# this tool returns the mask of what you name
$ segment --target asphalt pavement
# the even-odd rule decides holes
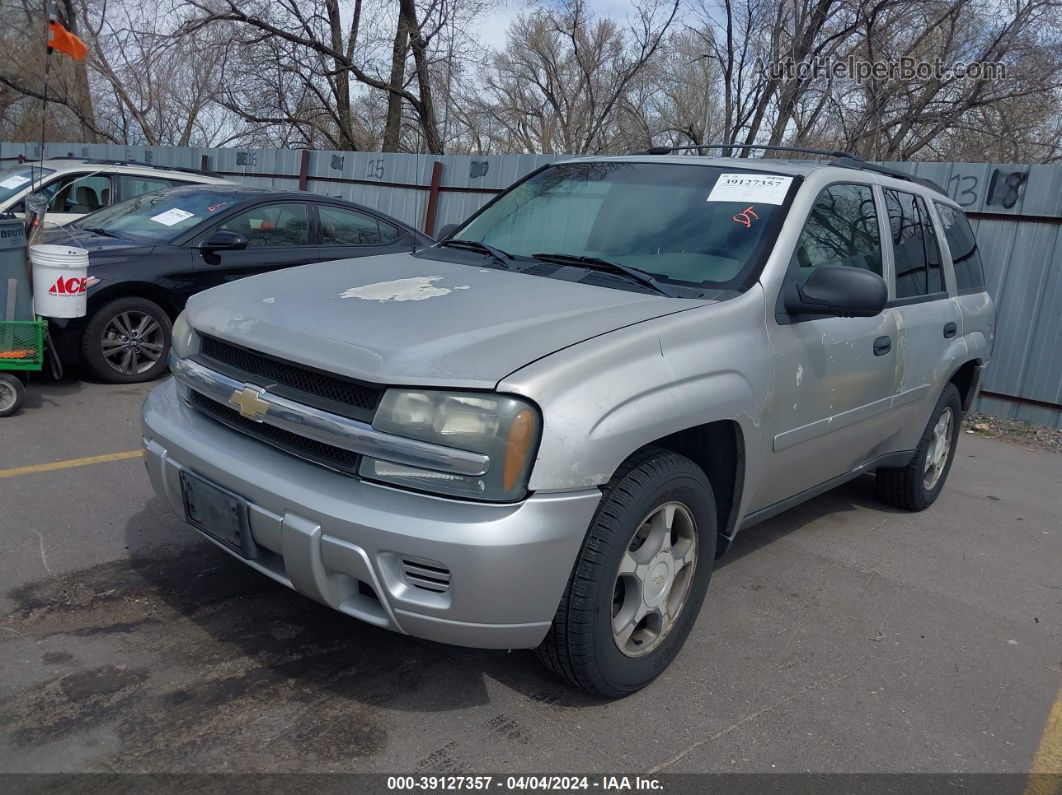
[[[167,771],[334,771],[444,773],[629,772],[1062,772],[1062,721],[1049,719],[1062,678],[1062,456],[963,434],[950,479],[937,505],[922,514],[903,513],[876,502],[869,477],[852,483],[741,534],[715,572],[702,615],[679,659],[652,686],[620,702],[603,702],[574,691],[540,667],[531,653],[459,649],[391,634],[333,612],[254,573],[187,529],[155,500],[139,456],[139,404],[151,386],[110,386],[70,381],[33,386],[23,412],[0,423],[0,772]]]

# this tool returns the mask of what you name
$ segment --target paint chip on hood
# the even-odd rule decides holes
[[[449,294],[454,289],[469,289],[468,285],[453,288],[437,287],[432,285],[444,276],[432,276],[430,277],[414,277],[376,283],[348,289],[339,294],[339,298],[352,298],[385,302],[390,301],[417,301]]]

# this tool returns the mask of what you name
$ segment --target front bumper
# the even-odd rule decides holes
[[[145,461],[155,491],[182,520],[185,516],[179,473],[184,468],[248,500],[250,529],[259,553],[257,560],[241,560],[288,587],[351,616],[388,629],[445,643],[486,648],[530,648],[539,644],[548,629],[600,497],[599,490],[533,496],[517,504],[480,504],[424,495],[370,483],[311,464],[219,424],[184,404],[171,379],[153,390],[142,409]],[[406,576],[406,561],[444,567],[449,570],[449,587],[443,592],[424,590]]]

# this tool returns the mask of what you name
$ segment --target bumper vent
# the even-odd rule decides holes
[[[233,429],[306,460],[351,475],[357,474],[360,456],[356,453],[295,434],[273,426],[244,418],[236,411],[192,390],[190,398],[191,405],[204,414]]]
[[[450,589],[450,570],[436,562],[423,561],[404,557],[401,561],[402,572],[407,583],[415,588],[435,593],[448,593]]]
[[[314,406],[358,420],[371,421],[384,390],[377,385],[365,384],[308,368],[224,342],[204,335],[198,357],[202,363],[239,380],[270,387],[270,391],[304,404]]]

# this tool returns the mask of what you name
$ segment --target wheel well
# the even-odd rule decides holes
[[[140,282],[121,282],[96,293],[89,297],[88,304],[88,315],[92,314],[103,305],[115,299],[126,297],[142,297],[153,301],[161,306],[165,310],[171,321],[175,320],[181,309],[174,301],[172,295],[162,288],[152,283]]]
[[[971,390],[974,385],[974,378],[977,366],[981,363],[977,360],[972,360],[963,364],[951,377],[950,382],[955,384],[960,394],[962,407],[964,411],[968,411],[971,406],[972,400]]]
[[[744,438],[738,423],[728,420],[704,424],[674,433],[652,442],[653,446],[662,447],[690,458],[704,471],[712,486],[717,506],[719,535],[716,557],[720,557],[727,547],[732,536],[738,515],[744,476]]]

